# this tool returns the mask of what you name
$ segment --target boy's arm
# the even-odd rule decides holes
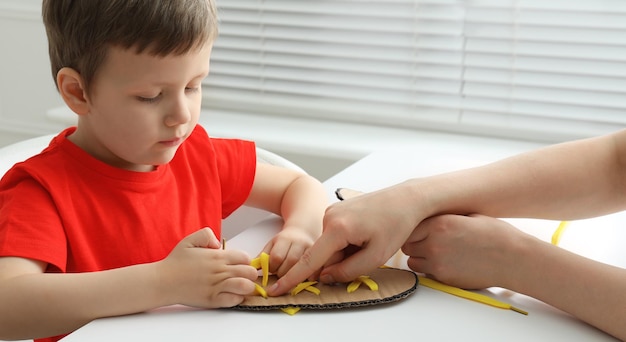
[[[159,296],[157,273],[153,265],[147,264],[100,272],[67,274],[59,273],[44,273],[45,263],[28,259],[12,257],[2,257],[0,261],[0,300],[3,304],[0,308],[0,339],[21,339],[54,336],[70,332],[98,317],[113,316],[138,312],[168,304],[165,296]]]
[[[250,195],[246,202],[246,205],[266,210],[281,216],[284,220],[283,230],[271,241],[265,246],[264,251],[270,253],[270,271],[282,276],[300,257],[307,248],[318,238],[322,231],[323,216],[329,202],[325,189],[319,181],[310,175],[293,170],[267,164],[258,164],[254,182]]]
[[[322,184],[315,178],[305,173],[290,169],[263,163],[257,164],[254,182],[250,195],[246,201],[246,205],[266,210],[281,216],[286,220],[294,220],[303,216],[306,218],[312,214],[317,217],[320,212],[323,213],[328,203],[326,192]],[[320,223],[322,217],[318,217]]]
[[[187,236],[173,250],[168,257],[158,262],[136,265],[104,271],[83,273],[44,273],[46,263],[23,258],[9,257],[0,257],[0,335],[0,339],[22,339],[53,336],[68,333],[97,318],[136,313],[166,305],[179,304],[208,308],[233,306],[240,303],[246,295],[254,291],[253,280],[257,278],[257,271],[249,266],[250,260],[244,252],[219,250],[219,243],[210,229],[205,228]]]

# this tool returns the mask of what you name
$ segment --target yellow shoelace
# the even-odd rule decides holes
[[[561,221],[558,227],[553,234],[551,239],[551,243],[557,247],[559,243],[562,235],[569,225],[569,221]]]
[[[265,289],[267,285],[269,277],[269,255],[263,251],[259,256],[251,261],[250,265],[258,270],[262,270],[262,284],[255,284],[255,290],[254,294],[262,296],[264,298],[269,298]],[[347,292],[351,293],[357,290],[361,284],[365,284],[373,291],[378,291],[378,284],[368,276],[360,276],[347,286]],[[320,295],[320,290],[313,285],[317,285],[317,281],[306,281],[299,284],[290,291],[290,293],[293,297],[302,291],[307,291],[317,295]],[[293,315],[301,310],[299,307],[285,307],[280,310],[290,315]]]

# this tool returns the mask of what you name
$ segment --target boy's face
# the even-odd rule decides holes
[[[137,54],[132,50],[126,50],[115,47],[110,48],[106,59],[93,79],[89,104],[89,113],[81,116],[77,130],[70,139],[94,157],[111,165],[129,170],[140,171],[151,171],[154,165],[161,165],[170,161],[181,144],[191,133],[198,121],[201,107],[201,82],[208,74],[211,45],[207,44],[200,49],[178,56],[155,57],[145,53]]]

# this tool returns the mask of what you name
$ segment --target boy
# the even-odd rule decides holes
[[[244,253],[220,249],[220,221],[244,203],[283,215],[284,229],[263,248],[270,254],[271,271],[282,276],[319,236],[327,198],[321,183],[307,175],[269,165],[256,165],[254,143],[246,141],[210,138],[198,122],[201,99],[201,83],[209,71],[209,58],[217,30],[216,10],[212,0],[179,0],[175,1],[129,0],[92,1],[43,0],[43,16],[48,36],[52,71],[59,91],[66,104],[79,116],[78,125],[59,134],[42,153],[13,167],[0,182],[0,303],[0,339],[45,338],[52,341],[96,318],[134,313],[166,305],[179,304],[210,308],[235,306],[253,291],[257,273]]]

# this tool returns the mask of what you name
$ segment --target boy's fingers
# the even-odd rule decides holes
[[[334,253],[343,249],[348,242],[337,242],[341,241],[330,234],[323,234],[302,256],[298,262],[282,277],[272,286],[268,290],[268,295],[275,296],[285,293],[323,267],[326,262]]]
[[[187,236],[184,240],[188,247],[195,247],[210,248],[217,249],[221,247],[221,243],[210,228],[203,228]]]
[[[246,252],[242,251],[234,250],[225,250],[227,251],[223,251],[223,254],[227,257],[226,261],[227,265],[244,265],[248,266],[252,269],[254,269],[256,274],[256,269],[250,265],[251,261],[250,257],[249,256]]]
[[[230,269],[232,270],[233,277],[246,279],[252,281],[256,280],[258,277],[258,271],[254,268],[248,265],[244,264],[238,264],[236,265],[232,265]],[[245,293],[253,292],[251,291],[255,288],[253,288],[248,292]]]

